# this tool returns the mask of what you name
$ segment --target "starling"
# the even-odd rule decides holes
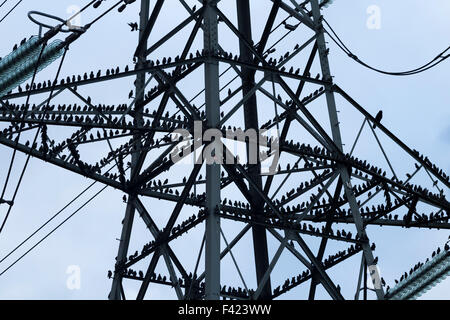
[[[377,123],[378,125],[381,121],[383,117],[383,112],[384,111],[380,110],[377,115],[376,114],[374,125],[373,123],[373,128],[374,130],[377,126]]]
[[[131,28],[131,32],[138,31],[138,25],[135,21],[134,23],[128,23],[128,24]]]

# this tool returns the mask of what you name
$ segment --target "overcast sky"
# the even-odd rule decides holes
[[[113,269],[125,206],[122,193],[109,188],[0,278],[0,299],[106,299],[111,285],[106,272]],[[411,147],[426,155],[449,174],[450,170],[450,94],[448,77],[450,64],[446,62],[425,73],[409,77],[391,77],[375,73],[354,63],[330,41],[330,63],[335,82],[374,115],[382,108],[384,115],[383,124]],[[363,60],[376,67],[390,71],[409,70],[428,62],[449,45],[450,23],[450,2],[446,0],[421,1],[417,0],[335,0],[333,5],[323,11],[325,17],[348,47]],[[92,182],[36,159],[31,160],[5,230],[0,236],[0,259],[45,221],[63,207]],[[128,23],[138,21],[139,0],[120,14],[115,10],[102,19],[70,47],[61,74],[66,76],[131,64],[137,40],[137,32],[131,33]],[[395,279],[419,261],[425,261],[438,246],[443,246],[449,235],[448,231],[413,230],[385,227],[368,227],[368,235],[378,245],[375,254],[380,260],[379,266],[381,274],[392,287]],[[89,1],[60,0],[24,1],[0,25],[0,56],[5,56],[24,38],[38,33],[38,27],[27,19],[27,11],[36,10],[66,18]],[[128,78],[80,88],[80,93],[91,96],[93,103],[112,104],[127,103],[134,79]],[[150,40],[152,44],[188,15],[177,0],[167,0]],[[330,275],[342,288],[344,296],[352,297],[355,291],[360,254],[330,271]],[[344,142],[348,151],[363,119],[352,110],[349,104],[337,99]],[[185,241],[174,242],[174,249],[183,263],[192,268],[196,259],[204,228],[188,233]],[[251,289],[255,287],[253,259],[249,234],[233,252]],[[355,151],[360,158],[388,168],[367,126]],[[0,264],[0,272],[102,187],[96,185],[26,246]],[[304,267],[285,251],[276,267],[272,286],[276,287],[286,279],[304,271]],[[252,0],[253,37],[258,40],[270,9],[270,0]],[[394,166],[402,176],[414,169],[414,164],[381,134],[381,139]],[[191,27],[149,57],[154,60],[179,55]],[[163,223],[174,207],[155,200],[144,201],[157,222]],[[138,250],[151,239],[142,222],[136,219],[130,252]],[[198,73],[179,87],[191,99],[203,86],[202,73]],[[277,47],[277,57],[308,38],[299,28],[294,36],[289,37]],[[447,279],[421,298],[427,299],[450,299],[450,280]],[[221,24],[219,40],[225,49],[237,54],[238,42]],[[241,285],[229,256],[224,262],[222,277],[228,284]],[[73,290],[67,287],[69,266],[78,266],[81,273],[81,288]],[[175,298],[171,290],[151,284],[147,297],[155,299]],[[0,182],[3,186],[12,151],[0,145],[1,165]],[[76,23],[86,24],[115,2],[108,0],[97,10],[89,9]],[[11,196],[25,159],[21,154],[16,161],[6,199]],[[273,116],[273,103],[259,96],[260,108],[262,123]],[[306,284],[286,295],[291,299],[305,299],[310,285]],[[244,225],[223,222],[228,242]],[[220,6],[235,21],[235,0],[222,0]],[[323,99],[322,104],[312,111],[326,127],[328,119]],[[58,63],[54,64],[39,74],[39,80],[53,79]],[[80,103],[75,96],[65,93],[55,99],[55,103]],[[138,284],[127,281],[125,287],[129,298],[137,293]],[[87,150],[92,159],[98,162],[97,151],[108,151],[104,144],[97,150]],[[9,0],[0,10],[1,18],[17,1]],[[279,245],[269,236],[270,256],[274,253]],[[326,255],[346,247],[339,244],[331,244]],[[430,185],[430,180],[424,175],[414,182]],[[32,97],[31,103],[41,103],[47,96]],[[306,52],[297,60],[298,67],[303,68]],[[318,298],[328,299],[326,292],[319,287]],[[175,174],[186,174],[184,166],[176,169]],[[317,239],[306,239],[312,247],[317,246]],[[7,206],[0,205],[0,217],[4,216]],[[194,44],[201,50],[202,41],[199,37]],[[227,193],[236,199],[240,200],[235,190]],[[188,216],[195,212],[187,208],[182,214]],[[167,273],[161,262],[157,272]],[[292,180],[286,191],[296,185]],[[199,1],[186,1],[192,6]],[[291,138],[302,135],[299,130]],[[158,104],[148,106],[152,111]],[[140,267],[146,268],[147,259]]]

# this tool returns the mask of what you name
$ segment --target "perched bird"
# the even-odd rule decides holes
[[[375,129],[377,125],[378,124],[380,123],[383,117],[383,112],[381,109],[376,116],[375,119],[375,123],[373,125],[373,129]]]
[[[288,30],[291,31],[293,31],[297,29],[297,26],[288,24],[289,23],[283,22],[284,27]]]
[[[13,206],[14,202],[13,204],[13,201],[6,200],[2,199],[0,199],[0,204],[6,203],[7,204],[10,206]]]
[[[131,32],[138,31],[138,25],[135,21],[134,23],[128,23],[128,24],[131,28]]]

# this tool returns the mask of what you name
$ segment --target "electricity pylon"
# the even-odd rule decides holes
[[[232,13],[222,8],[223,1],[205,0],[193,8],[184,0],[180,2],[188,17],[157,41],[151,40],[156,25],[165,21],[161,14],[165,0],[141,1],[138,45],[135,51],[134,68],[116,69],[64,78],[55,85],[38,84],[3,96],[0,121],[12,123],[0,136],[2,144],[124,192],[127,203],[112,280],[110,299],[125,299],[127,281],[139,281],[138,299],[145,299],[150,284],[172,287],[178,299],[275,299],[302,285],[310,285],[308,298],[315,299],[317,285],[322,285],[332,299],[344,299],[339,286],[329,275],[329,269],[359,254],[362,260],[354,269],[359,278],[356,299],[362,289],[367,298],[367,286],[364,275],[369,270],[377,299],[384,299],[386,294],[374,255],[375,245],[367,231],[373,225],[398,227],[398,233],[407,228],[450,229],[448,221],[450,205],[443,193],[450,185],[448,176],[427,158],[407,146],[382,124],[380,117],[374,117],[334,82],[328,58],[329,54],[321,11],[330,1],[309,0],[304,2],[279,0],[266,1],[271,7],[259,40],[254,37],[254,20],[248,0],[237,0]],[[242,164],[242,154],[228,148],[225,142],[220,150],[214,147],[213,155],[222,159],[231,155],[234,163],[195,161],[212,143],[198,142],[192,137],[197,124],[203,129],[216,129],[223,133],[241,127],[247,130],[275,129],[279,136],[259,153],[280,154],[276,171],[263,175],[263,162]],[[126,77],[135,78],[133,103],[108,106],[94,103],[80,93],[84,86]],[[341,132],[345,119],[340,119],[335,96],[340,96],[364,122],[350,151],[346,150]],[[71,92],[84,105],[35,106],[31,108],[13,103],[15,99],[64,90]],[[353,153],[365,127],[374,137],[389,168],[390,174]],[[196,262],[194,269],[180,260],[172,245],[195,230],[205,231],[199,252],[192,255]],[[396,172],[379,139],[380,134],[407,156],[417,168],[403,180]],[[246,279],[233,252],[251,230],[251,243],[245,247],[254,260],[253,279]],[[283,252],[298,259],[298,267],[283,284],[274,283],[272,279]],[[150,241],[132,255],[129,251],[135,220],[142,220],[151,233]],[[85,162],[81,149],[84,144],[106,142],[111,150],[94,164]],[[232,288],[223,281],[223,260],[230,256],[244,287]],[[57,142],[48,136],[50,126],[79,127],[70,137]],[[29,144],[16,139],[19,133],[42,127],[41,141]],[[173,162],[171,156],[187,150],[196,156],[190,165]],[[231,239],[227,239],[223,221],[245,226]],[[417,186],[411,182],[420,171],[431,177],[430,186]],[[333,240],[350,246],[325,258],[325,253]],[[158,48],[170,43],[177,57],[158,57]],[[181,141],[171,139],[171,133],[181,128],[192,134]],[[155,211],[168,211],[167,222],[157,224]],[[162,259],[169,274],[163,275],[155,272]],[[321,239],[316,253],[306,238]],[[192,90],[193,82],[201,93],[190,100],[187,96]],[[269,241],[275,241],[277,249],[273,256],[269,254]],[[245,139],[246,155],[251,157],[251,139]],[[186,216],[187,205],[198,209],[197,214]],[[159,200],[151,209],[143,201],[150,198]],[[289,34],[305,41],[296,45],[291,43]],[[327,117],[316,115],[319,107],[324,105]],[[353,231],[335,229],[342,224],[352,226]],[[113,148],[110,142],[128,140],[117,148]],[[230,49],[230,38],[238,44],[238,49]],[[184,241],[184,248],[192,250],[190,242]],[[275,52],[287,49],[280,57],[275,57]],[[186,41],[181,44],[177,39],[181,33]],[[145,270],[135,271],[138,265],[145,265]],[[178,167],[189,174],[183,178]],[[228,34],[227,41],[221,41],[222,34]],[[234,79],[223,80],[233,72]],[[199,263],[202,258],[204,262],[203,273]]]

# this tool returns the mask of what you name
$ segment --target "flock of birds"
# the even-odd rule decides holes
[[[50,146],[55,146],[51,150],[47,144],[46,130],[42,130],[42,143],[38,150],[42,152],[50,153],[50,157],[60,153],[63,148],[68,147],[70,155],[61,155],[61,159],[80,166],[85,170],[101,174],[101,169],[118,155],[111,151],[107,158],[102,159],[93,166],[82,162],[75,145],[86,142],[112,138],[121,134],[131,135],[133,131],[122,127],[122,131],[117,130],[104,131],[102,135],[98,131],[95,137],[91,132],[90,136],[85,135],[80,138],[76,135],[56,146],[54,141],[50,141]],[[321,175],[309,181],[302,182],[300,186],[288,192],[275,202],[283,213],[298,213],[308,206],[310,202],[304,202],[292,208],[286,204],[319,183]],[[357,164],[360,168],[355,170],[355,174],[365,174],[364,178],[369,179],[367,183],[354,187],[354,193],[358,196],[380,183],[378,178],[370,179],[367,173],[385,178],[386,173],[375,167],[371,166],[366,162],[349,156],[348,162]],[[286,144],[307,153],[317,165],[332,166],[337,162],[327,150],[312,146],[295,144],[291,141]],[[393,207],[396,207],[406,199],[394,199],[394,206],[386,196],[386,206],[382,204],[372,208],[366,207],[360,209],[363,216],[370,217],[388,211]],[[75,110],[82,112],[94,112],[93,107],[69,106],[62,105],[48,109],[39,108],[30,113],[32,117],[36,111],[42,113],[57,110],[61,112]],[[433,194],[426,189],[407,183],[403,186],[424,196],[439,200],[443,200],[442,194]],[[437,214],[414,216],[417,221],[431,221],[436,220],[447,223],[448,219],[442,212]],[[155,180],[143,187],[149,188],[154,187],[167,193],[178,195],[178,189],[164,188],[164,184]],[[8,115],[12,118],[12,111],[20,113],[20,119],[27,111],[24,105],[20,106],[12,106],[12,110],[7,110],[4,106],[0,110],[3,116]],[[99,106],[99,112],[120,112],[125,110],[126,105],[121,105],[116,108],[107,106]],[[3,130],[2,134],[12,139],[13,127],[17,133],[21,129],[16,122],[11,128]],[[107,177],[115,180],[120,178],[119,174],[106,173]],[[318,205],[312,213],[318,216],[323,213]],[[286,171],[298,169],[298,164],[288,165]],[[341,217],[349,216],[350,212],[339,211]],[[398,220],[398,215],[390,215],[384,218]],[[158,140],[149,144],[158,146],[164,140]],[[345,203],[345,196],[338,199],[338,203]],[[128,148],[132,145],[131,141],[122,147]],[[328,205],[323,198],[321,205],[325,207]],[[305,168],[313,168],[311,164],[305,164]],[[330,170],[326,169],[322,175],[326,175]],[[37,149],[37,142],[31,148]],[[314,201],[314,194],[309,200]],[[165,118],[171,118],[168,113]],[[369,190],[368,197],[372,196]],[[29,141],[24,145],[29,146]],[[402,185],[402,180],[397,182]],[[51,117],[57,117],[54,113]],[[377,193],[380,186],[377,186]],[[132,128],[134,124],[129,124]],[[406,214],[403,219],[407,218]],[[444,177],[449,178],[443,174]]]
[[[311,146],[293,142],[295,141],[289,140],[284,147],[291,152],[301,153],[308,156],[316,156],[333,161],[346,163],[355,169],[370,175],[375,178],[377,178],[388,183],[394,182],[397,185],[401,185],[401,189],[407,189],[415,193],[419,193],[421,196],[434,199],[437,201],[445,200],[443,193],[437,194],[433,193],[428,189],[399,180],[395,175],[390,179],[386,178],[386,172],[382,169],[369,164],[366,160],[361,160],[356,157],[346,154],[343,156],[332,156],[328,149],[317,147],[312,148]],[[428,158],[421,155],[418,156],[435,169],[444,180],[450,183],[450,178],[439,168],[431,163]]]
[[[77,122],[105,123],[109,121],[113,122],[119,129],[100,132],[80,135],[76,132],[68,139],[57,145],[53,140],[48,141],[47,130],[41,132],[42,142],[39,148],[37,142],[30,148],[46,153],[46,156],[59,156],[60,159],[79,166],[86,172],[102,174],[102,169],[118,156],[123,157],[133,150],[133,138],[127,143],[119,147],[116,152],[112,151],[104,158],[93,165],[82,162],[76,146],[84,143],[131,135],[137,124],[124,121],[120,122],[111,116],[106,120],[96,114],[92,119],[87,115],[75,116]],[[126,103],[116,107],[101,105],[96,108],[92,106],[66,105],[51,106],[47,108],[34,106],[31,110],[25,106],[12,105],[8,108],[4,106],[0,107],[1,116],[8,118],[12,125],[0,132],[4,136],[13,140],[13,135],[24,129],[24,125],[20,125],[13,119],[22,119],[45,115],[51,119],[64,119],[68,121],[72,116],[71,111],[102,114],[115,113],[119,114],[127,109]],[[371,165],[365,161],[346,155],[344,159],[336,159],[328,150],[318,147],[314,147],[289,141],[283,146],[298,151],[307,156],[317,165],[333,167],[338,161],[350,163],[354,168],[354,174],[366,179],[367,183],[353,187],[354,193],[358,196],[366,192],[371,196],[370,190],[375,184],[378,193],[380,182],[388,183],[392,182],[386,178],[386,173],[380,169]],[[322,174],[309,181],[303,182],[297,188],[290,191],[274,202],[283,213],[299,213],[316,200],[312,194],[309,201],[290,207],[288,203],[320,183],[322,177],[326,176],[330,170],[326,168]],[[393,205],[390,199],[389,193],[385,192],[386,198],[386,205],[382,204],[377,206],[361,208],[361,213],[368,218],[395,208],[407,199],[395,199]],[[442,194],[433,194],[428,190],[409,183],[404,184],[394,176],[391,180],[403,186],[402,188],[426,198],[442,201],[447,204]],[[413,219],[424,222],[429,221],[447,222],[448,218],[442,212],[438,214],[424,215],[414,215]],[[178,189],[164,188],[165,184],[152,180],[142,188],[155,188],[165,193],[179,195]],[[176,118],[167,113],[159,122],[170,122],[170,125],[175,126],[175,120],[187,125],[186,119]],[[318,203],[313,209],[312,214],[320,217],[323,209],[330,205],[323,199],[322,204]],[[158,147],[163,143],[171,142],[166,139],[152,140],[149,147]],[[106,178],[123,180],[120,173],[105,173]],[[298,164],[286,166],[286,172],[298,169]],[[350,216],[350,211],[338,210],[339,215],[343,217]],[[152,117],[156,117],[156,113],[146,109],[144,113]],[[398,215],[384,215],[386,219],[398,219]],[[155,127],[155,123],[148,120],[145,127]],[[304,168],[314,169],[313,163],[306,163]],[[338,199],[338,204],[346,201],[345,196]],[[436,168],[444,178],[449,179],[440,169]],[[69,154],[59,154],[67,147]],[[403,219],[411,219],[410,215],[405,215]],[[169,159],[164,159],[162,163],[167,163]],[[430,161],[425,157],[421,156],[426,161]],[[25,142],[26,147],[31,143]],[[227,129],[238,130],[231,127]],[[281,171],[281,167],[277,168]]]
[[[425,262],[419,262],[412,267],[409,271],[401,275],[399,279],[395,279],[394,281],[395,283],[395,287],[407,280],[417,272],[420,272],[423,268],[425,266],[430,262],[430,258],[427,258]],[[431,255],[431,259],[435,258],[438,255],[445,252],[447,255],[450,254],[450,235],[447,242],[442,249],[439,246]],[[388,297],[391,289],[390,286],[387,286],[386,289],[387,293]]]
[[[264,215],[264,220],[259,219],[258,223],[266,226],[272,228],[295,231],[300,233],[323,238],[329,238],[346,242],[357,242],[362,241],[357,233],[354,237],[351,231],[347,231],[343,229],[334,231],[332,228],[326,230],[325,226],[317,227],[309,223],[301,222],[297,221],[296,216],[287,216],[277,217],[272,214]],[[250,210],[228,206],[222,206],[220,210],[220,215],[224,218],[238,221],[249,222],[254,221],[254,217]],[[309,215],[312,220],[317,216],[313,213]]]
[[[132,264],[144,258],[150,254],[154,252],[154,250],[164,242],[166,242],[176,238],[187,232],[204,220],[206,216],[206,210],[202,209],[197,215],[193,215],[186,220],[175,226],[170,230],[168,236],[155,239],[145,244],[140,252],[138,250],[133,254],[129,256],[127,260],[118,262],[118,266],[119,270],[125,269],[125,265]]]
[[[291,278],[286,279],[284,283],[276,287],[273,291],[273,299],[301,284],[311,279],[312,275],[311,271],[308,269],[298,275]],[[350,245],[348,249],[329,256],[323,262],[324,269],[327,269],[363,250],[360,244]],[[223,286],[221,289],[221,294],[224,298],[237,299],[246,299],[252,296],[256,292],[251,289],[247,290],[240,287]],[[413,266],[409,271],[402,274],[400,278],[395,280],[396,285],[405,281],[430,261],[428,257],[424,263],[420,262]],[[121,270],[123,275],[131,279],[144,280],[144,273],[141,271],[136,271],[130,268]],[[149,279],[153,282],[173,286],[174,284],[165,276],[153,273]],[[197,276],[193,277],[192,272],[187,279],[178,278],[178,284],[182,287],[189,288],[192,282],[196,283]],[[439,248],[432,253],[431,259],[443,252],[450,252],[450,247],[448,243],[444,245],[443,249]],[[385,280],[381,277],[381,282],[382,286],[386,287],[386,296],[389,297],[390,290],[390,286],[386,284]],[[200,291],[204,290],[204,282],[200,282],[197,287]],[[112,278],[113,272],[108,270],[108,278]],[[373,243],[371,247],[372,252],[377,248]],[[376,264],[378,259],[377,257],[374,263]],[[292,240],[290,245],[293,246]],[[337,289],[340,290],[340,285]]]
[[[146,69],[151,68],[157,68],[164,70],[174,68],[169,72],[165,71],[167,76],[174,78],[180,75],[185,71],[190,69],[199,59],[211,56],[222,59],[225,62],[244,62],[244,59],[239,55],[234,55],[233,53],[224,51],[210,53],[205,50],[198,50],[194,53],[190,53],[185,57],[175,56],[177,57],[164,57],[160,59],[152,60],[148,60],[146,64],[140,68]],[[58,85],[75,87],[85,81],[99,79],[103,77],[128,75],[126,74],[133,69],[126,65],[122,73],[119,66],[108,69],[104,73],[102,70],[86,72],[83,74],[68,76],[59,80],[38,82],[31,85],[27,83],[24,88],[18,86],[17,90],[19,93],[51,88]],[[267,61],[263,61],[263,66],[285,74],[296,76],[304,76],[311,78],[311,74],[309,72],[303,75],[298,67],[294,71],[294,67],[286,68],[283,64],[289,61],[292,55],[293,56],[300,47],[298,43],[294,48],[294,53],[287,52],[278,59],[271,58]],[[167,86],[160,83],[146,94],[146,98],[150,99],[152,94],[158,91],[165,90]],[[323,80],[320,73],[313,78],[316,80]],[[136,29],[136,23],[129,23],[130,27]],[[135,72],[139,70],[137,63],[134,68]],[[269,53],[273,53],[277,49],[273,48]],[[24,39],[21,44],[25,43],[26,39]],[[15,45],[16,50],[19,45]],[[11,90],[8,94],[12,94]]]
[[[156,283],[173,287],[173,286],[178,285],[182,288],[191,289],[189,288],[195,289],[196,293],[191,290],[191,294],[195,293],[200,295],[204,292],[205,286],[205,282],[198,282],[196,274],[195,276],[191,273],[184,279],[179,277],[174,284],[171,279],[165,275],[154,273],[150,274],[150,282]],[[221,294],[224,298],[237,299],[241,298],[244,299],[249,297],[249,293],[250,295],[254,294],[254,290],[250,289],[247,293],[247,290],[240,287],[237,288],[229,286],[223,286],[221,289]],[[122,276],[131,279],[143,281],[145,277],[144,271],[137,271],[130,268],[122,270]],[[113,277],[113,273],[110,269],[107,274],[108,279],[111,279]]]
[[[105,167],[115,159],[122,159],[133,151],[135,143],[134,138],[110,153],[94,165],[83,162],[76,147],[80,144],[133,135],[134,131],[138,129],[146,130],[153,129],[163,132],[169,132],[180,128],[189,129],[191,124],[188,118],[167,114],[156,121],[149,120],[140,124],[119,117],[129,110],[127,104],[115,106],[98,105],[94,106],[89,96],[86,105],[62,105],[45,107],[12,105],[0,107],[2,120],[12,122],[10,127],[0,131],[0,136],[13,139],[14,135],[25,129],[25,119],[30,128],[43,119],[57,123],[74,124],[90,130],[79,129],[68,139],[58,144],[48,138],[47,128],[43,125],[40,147],[37,142],[32,145],[27,141],[26,146],[44,153],[48,157],[58,157],[62,160],[78,166],[87,173],[103,174],[107,178],[125,183],[123,162],[117,173],[102,172]],[[337,158],[325,149],[289,141],[283,146],[299,152],[311,158],[316,166],[334,167],[337,162],[344,162],[353,166],[354,174],[366,179],[366,183],[353,187],[354,194],[359,196],[367,192],[371,198],[370,190],[375,187],[379,191],[380,182],[389,183],[393,181],[405,191],[449,205],[442,194],[434,194],[429,190],[394,178],[386,179],[386,172],[362,160],[346,154],[344,158]],[[281,198],[274,201],[286,219],[282,220],[271,214],[268,207],[267,223],[287,228],[295,228],[299,231],[319,236],[325,236],[325,230],[317,228],[310,224],[295,222],[294,214],[303,212],[312,202],[316,203],[308,215],[321,218],[332,204],[323,199],[321,204],[312,194],[308,201],[292,206],[287,205],[293,200],[319,185],[324,177],[331,172],[326,169],[310,181],[303,182],[296,188],[285,193]],[[188,54],[185,60],[179,56],[148,61],[144,68],[175,69],[167,75],[171,77],[179,76],[194,65],[198,59],[211,55],[231,63],[244,61],[241,57],[224,51],[211,53],[203,50]],[[69,85],[75,88],[80,82],[129,73],[132,69],[127,65],[122,73],[120,67],[88,72],[83,74],[68,76],[56,82],[45,81],[17,88],[19,93],[49,88],[58,85]],[[377,218],[396,221],[400,217],[388,213],[392,209],[408,202],[407,196],[391,201],[389,194],[385,192],[386,205],[380,204],[376,206],[361,208],[361,215],[366,219]],[[249,203],[224,199],[221,208],[221,214],[251,220]],[[292,56],[290,52],[286,52],[277,59],[271,57],[263,66],[289,75],[300,76],[302,70],[284,66]],[[410,212],[402,217],[405,225],[412,220],[426,224],[428,221],[447,223],[450,217],[444,213],[415,215],[411,216]],[[202,210],[197,216],[193,216],[173,228],[170,232],[173,237],[178,237],[192,228],[207,214]],[[278,295],[303,282],[312,277],[308,270],[288,280],[274,290],[274,295]],[[167,187],[168,181],[152,180],[141,188],[179,196],[178,189]],[[330,267],[338,260],[361,250],[360,244],[350,246],[347,252],[343,251],[324,260],[324,267]],[[225,295],[244,298],[253,293],[241,288],[224,287],[221,291]],[[137,252],[128,258],[128,263],[149,254],[158,244],[155,240],[145,245],[140,254]],[[159,83],[145,94],[146,104],[167,88]],[[444,171],[430,162],[428,158],[413,150],[417,155],[449,183],[450,178]],[[272,128],[290,114],[286,111],[262,125],[261,129]],[[351,232],[330,229],[328,236],[353,240]],[[323,86],[301,100],[303,104],[310,103],[324,92]],[[205,194],[198,194],[191,193],[188,197],[191,203],[200,204],[204,202]],[[143,271],[137,272],[131,269],[123,269],[124,274],[135,278],[144,279]],[[157,148],[168,142],[166,138],[151,140],[149,148]],[[338,209],[335,217],[344,218],[352,216],[350,210]],[[165,283],[167,277],[155,274],[150,278],[154,281]],[[375,117],[374,129],[381,122],[383,115],[381,110]],[[102,126],[110,131],[88,133],[91,129]],[[155,119],[157,114],[146,109],[143,116]],[[286,172],[297,169],[299,164],[286,166]],[[424,264],[419,263],[410,270],[409,276]],[[132,32],[139,29],[137,23],[129,23]],[[341,196],[337,202],[338,206],[346,202],[346,196]],[[198,111],[199,119],[205,119],[205,111]],[[295,107],[294,101],[286,100],[285,105]],[[314,165],[306,163],[304,168],[314,169]],[[398,281],[406,280],[409,274],[405,273]],[[285,29],[293,29],[296,27],[285,23]],[[20,44],[14,46],[13,51],[26,42],[25,38]],[[221,131],[238,129],[224,126]],[[127,97],[131,100],[135,94],[132,90]],[[229,178],[222,175],[222,183],[226,183]],[[160,166],[166,165],[169,161],[166,157]],[[317,73],[315,80],[325,80]],[[294,54],[299,48],[298,43],[294,48]],[[282,98],[278,94],[277,100],[282,103]],[[234,95],[229,88],[228,97]],[[112,272],[108,271],[108,277],[112,278]],[[67,149],[69,154],[60,154]],[[183,280],[179,278],[179,283],[183,286]],[[306,73],[306,77],[311,77],[311,73]],[[448,251],[448,243],[443,250]],[[358,240],[357,234],[354,240]]]
[[[281,285],[276,287],[273,291],[273,298],[274,298],[311,279],[312,275],[311,271],[308,269],[298,275],[288,279]],[[325,269],[330,268],[339,262],[349,258],[362,250],[362,247],[358,244],[352,245],[346,250],[340,251],[335,254],[329,256],[324,260],[323,265]],[[224,285],[221,289],[221,294],[224,298],[235,299],[246,299],[252,296],[256,292],[252,289],[246,289],[239,287],[233,287]],[[187,288],[191,287],[191,284],[198,289],[200,294],[204,289],[204,282],[198,283],[197,276],[190,273],[186,279],[181,278],[177,279],[177,284],[181,287]],[[125,268],[120,271],[122,275],[128,278],[136,280],[144,280],[145,275],[143,271],[137,271],[130,268]],[[150,281],[156,283],[165,285],[174,286],[174,284],[170,278],[164,275],[153,273],[150,277]],[[110,270],[107,275],[110,280],[113,276],[113,272]],[[373,244],[370,249],[375,250],[375,245]],[[292,240],[291,242],[290,246],[293,246]]]
[[[311,279],[312,275],[311,271],[308,269],[298,275],[294,277],[286,279],[283,285],[276,287],[273,292],[273,299],[283,294],[301,284]],[[361,245],[357,244],[355,245],[351,245],[347,250],[341,251],[333,255],[328,256],[323,263],[325,270],[330,268],[339,262],[349,258],[358,253],[362,250]],[[375,246],[374,243],[371,247],[372,250],[375,250]],[[337,287],[340,292],[339,284]]]
[[[311,271],[308,269],[296,276],[286,279],[284,283],[276,287],[273,291],[273,299],[301,284],[311,279],[312,275]],[[333,266],[337,263],[348,258],[361,251],[362,249],[361,245],[357,244],[355,245],[351,245],[348,249],[329,256],[323,261],[324,268],[327,269]],[[223,286],[221,289],[221,294],[224,298],[237,299],[246,299],[252,296],[256,292],[251,289],[247,290],[240,287]],[[396,285],[405,281],[430,261],[429,257],[424,263],[420,262],[415,265],[409,271],[404,273],[400,278],[395,280]],[[142,280],[144,279],[144,273],[141,271],[136,271],[130,268],[121,270],[123,275],[131,279]],[[174,284],[164,275],[153,273],[149,279],[153,282],[173,286]],[[192,282],[196,283],[197,276],[193,277],[192,273],[189,274],[187,279],[178,278],[178,284],[182,287],[189,288]],[[440,247],[432,253],[431,258],[433,258],[443,252],[450,252],[450,247],[447,242],[441,251]],[[386,284],[385,280],[381,277],[381,282],[382,286],[386,287],[386,295],[389,296],[390,290],[390,286]],[[204,282],[200,282],[197,287],[200,291],[204,290]],[[112,278],[113,275],[113,271],[108,271],[108,278]],[[373,243],[370,250],[374,251],[377,247]],[[340,290],[340,286],[338,286],[338,290]],[[290,245],[293,245],[292,240]]]

